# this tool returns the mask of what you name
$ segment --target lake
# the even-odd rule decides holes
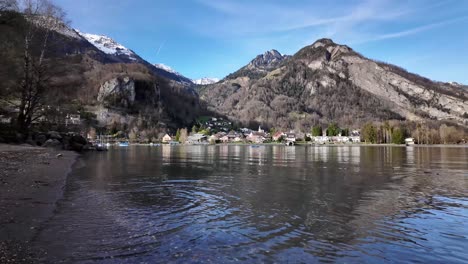
[[[258,147],[230,145],[206,146],[165,146],[133,146],[126,148],[113,148],[106,152],[87,153],[78,161],[69,177],[64,197],[59,203],[55,215],[43,228],[36,239],[36,244],[48,252],[47,262],[152,263],[221,263],[244,262],[249,263],[380,262],[468,263],[468,148],[445,147],[337,146],[262,146]]]

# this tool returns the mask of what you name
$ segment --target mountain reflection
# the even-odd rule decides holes
[[[75,183],[63,205],[62,214],[79,226],[82,222],[76,208],[86,211],[89,219],[99,219],[110,226],[104,231],[96,231],[99,235],[112,241],[117,245],[123,241],[112,239],[112,231],[129,232],[137,236],[127,241],[133,249],[162,254],[166,260],[170,260],[174,249],[169,246],[175,243],[204,255],[219,256],[228,254],[242,258],[280,261],[286,256],[300,262],[306,256],[312,256],[318,260],[335,260],[364,255],[372,259],[374,247],[394,243],[405,246],[399,249],[413,254],[419,243],[428,243],[421,230],[404,221],[419,218],[419,214],[451,206],[447,201],[448,197],[465,199],[468,186],[466,158],[468,154],[466,148],[382,147],[343,146],[339,147],[318,146],[312,147],[263,146],[256,148],[248,146],[221,145],[217,146],[185,146],[131,147],[127,149],[113,149],[106,153],[94,153],[84,158],[84,166],[74,172]],[[60,239],[86,235],[73,230],[62,232]],[[53,232],[55,226],[64,226],[59,217],[48,231]],[[467,217],[468,205],[461,202],[461,207],[466,206],[460,217]],[[89,200],[98,201],[99,208]],[[119,222],[118,228],[110,224]],[[83,258],[91,257],[88,251]],[[462,235],[468,236],[466,229]],[[96,236],[93,231],[88,236]]]

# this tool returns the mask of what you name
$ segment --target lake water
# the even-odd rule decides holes
[[[259,147],[224,145],[220,146],[175,146],[114,148],[107,152],[85,154],[77,164],[68,181],[64,198],[60,201],[55,215],[40,232],[35,243],[49,252],[46,261],[117,263],[223,263],[239,262],[256,263],[373,262],[468,263],[468,148],[432,147],[416,147],[312,146],[308,147],[264,146]]]

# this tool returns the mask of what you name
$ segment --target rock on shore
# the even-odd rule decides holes
[[[62,149],[66,150],[70,150],[80,152],[84,150],[90,150],[92,147],[83,136],[73,133],[61,133],[54,131],[50,131],[47,133],[35,133],[32,138],[32,142],[28,142],[33,145],[38,145],[43,147],[52,148],[59,150]]]

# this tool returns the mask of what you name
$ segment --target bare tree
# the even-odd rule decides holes
[[[17,125],[21,132],[28,132],[33,122],[40,118],[43,114],[43,110],[44,95],[51,77],[48,73],[48,68],[45,62],[45,58],[51,33],[63,26],[65,14],[61,9],[48,0],[23,0],[21,4],[23,8],[22,12],[27,22],[24,39],[24,48],[21,79],[15,89],[16,100],[19,113],[17,119]]]
[[[180,129],[180,133],[179,140],[181,143],[185,143],[187,141],[188,137],[188,132],[187,128],[182,128],[184,129]]]
[[[10,10],[18,10],[18,4],[17,0],[0,0],[0,12],[2,12]]]

